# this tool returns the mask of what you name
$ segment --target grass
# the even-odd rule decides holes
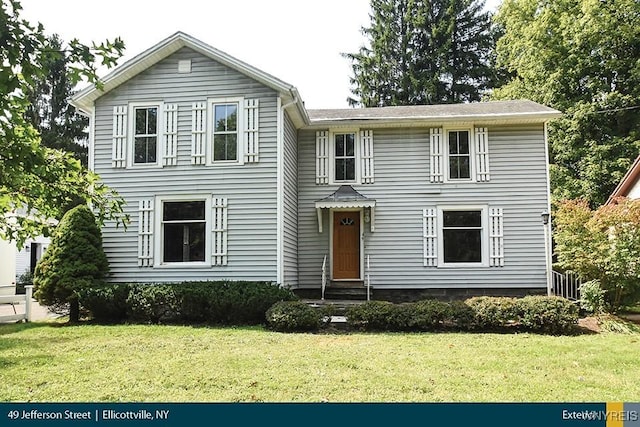
[[[0,401],[188,401],[243,401],[437,402],[447,401],[640,401],[640,334],[600,334],[556,337],[528,334],[475,334],[453,333],[423,334],[283,334],[264,331],[260,328],[208,328],[137,325],[103,326],[91,325],[68,326],[44,324],[0,325]]]

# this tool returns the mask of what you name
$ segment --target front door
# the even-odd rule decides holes
[[[352,212],[336,211],[333,214],[333,279],[337,280],[344,279],[350,279],[355,280],[360,279],[360,212],[356,211]]]

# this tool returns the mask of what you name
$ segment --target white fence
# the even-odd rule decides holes
[[[0,315],[0,323],[7,322],[11,322],[24,320],[28,321],[32,320],[32,303],[33,286],[25,286],[26,294],[15,294],[15,285],[10,285],[8,286],[0,286],[0,305],[10,305],[12,308],[13,314]],[[16,309],[17,306],[20,310]]]

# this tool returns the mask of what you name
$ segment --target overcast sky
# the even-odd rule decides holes
[[[126,45],[125,56],[119,61],[122,63],[177,31],[182,31],[202,41],[297,87],[308,108],[341,108],[348,107],[350,63],[339,54],[343,52],[356,52],[365,40],[359,29],[369,23],[369,0],[324,0],[320,1],[294,0],[181,0],[166,3],[161,0],[111,0],[104,2],[81,0],[22,0],[23,11],[22,16],[33,23],[42,22],[48,34],[58,33],[64,41],[76,38],[85,43],[121,37]],[[487,9],[494,10],[501,0],[487,0]]]

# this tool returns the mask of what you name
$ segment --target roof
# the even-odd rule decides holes
[[[307,113],[297,90],[294,86],[285,82],[199,40],[183,32],[177,32],[126,62],[101,79],[104,88],[99,89],[93,84],[85,88],[72,97],[71,104],[84,113],[89,114],[95,101],[100,97],[184,47],[190,48],[212,59],[253,79],[278,92],[283,98],[283,104],[290,104],[289,112],[297,126],[308,123]]]
[[[605,204],[611,204],[616,197],[623,197],[627,196],[629,191],[640,178],[640,155],[639,155],[616,188],[614,190]]]
[[[364,196],[354,189],[349,185],[341,185],[335,192],[328,196],[318,201],[320,203],[325,203],[358,202],[374,202],[376,201],[365,196]]]
[[[307,110],[312,126],[342,125],[350,123],[384,124],[413,123],[421,124],[451,122],[479,121],[497,123],[522,122],[541,123],[561,116],[561,112],[529,100],[514,100],[512,101],[496,101],[460,104],[425,105],[340,109],[329,109]]]

